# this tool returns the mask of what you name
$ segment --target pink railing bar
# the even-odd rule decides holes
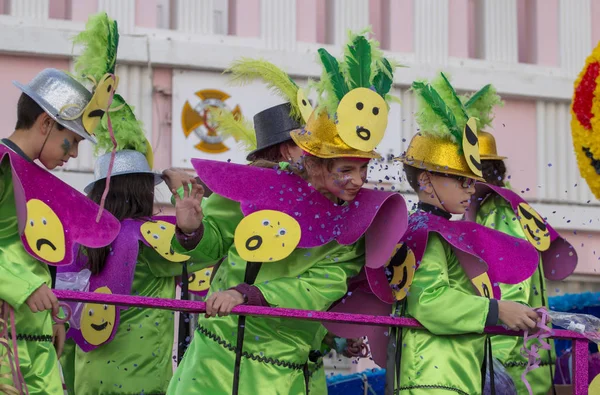
[[[242,305],[234,308],[231,314],[244,315],[263,316],[320,321],[351,323],[362,325],[367,325],[424,328],[414,319],[401,317],[383,316],[377,316],[358,314],[326,312]],[[192,313],[205,313],[205,303],[197,301],[153,298],[148,297],[110,294],[91,293],[61,290],[53,290],[60,301],[66,301],[103,304],[108,304],[125,307],[136,307],[155,308],[178,311],[184,311]],[[575,395],[588,395],[588,339],[583,335],[575,332],[564,330],[552,330],[552,338],[573,340],[573,390]],[[486,327],[485,333],[515,336],[523,336],[523,332],[511,331],[499,326]]]

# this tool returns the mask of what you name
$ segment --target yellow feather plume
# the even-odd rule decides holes
[[[232,112],[221,108],[212,107],[208,109],[211,121],[216,125],[216,128],[224,138],[232,137],[239,143],[240,143],[244,150],[248,152],[255,150],[257,147],[256,135],[251,122],[241,116],[237,118]]]
[[[300,109],[297,102],[297,94],[299,87],[283,70],[266,60],[258,59],[241,58],[233,63],[229,69],[224,72],[232,74],[231,82],[235,84],[242,85],[247,84],[255,80],[262,80],[272,92],[279,96],[284,100],[291,103],[291,111],[290,116],[302,122],[302,117]]]

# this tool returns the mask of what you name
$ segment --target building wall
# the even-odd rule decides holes
[[[471,91],[493,82],[505,100],[505,106],[497,110],[493,128],[500,152],[509,157],[508,164],[512,184],[575,245],[580,258],[577,274],[563,284],[553,284],[552,296],[571,289],[596,289],[598,280],[596,246],[600,245],[600,206],[578,174],[570,140],[569,107],[574,79],[600,37],[600,27],[594,22],[600,18],[600,2],[586,0],[330,0],[0,0],[0,52],[0,117],[4,124],[0,136],[9,135],[15,122],[15,105],[19,92],[10,84],[13,79],[26,82],[45,66],[69,69],[72,47],[69,39],[81,29],[88,15],[104,9],[118,21],[122,34],[119,56],[120,92],[135,105],[136,114],[144,121],[149,139],[155,148],[155,167],[160,170],[173,164],[171,141],[178,114],[173,114],[173,73],[179,70],[211,70],[218,74],[238,56],[263,57],[283,67],[298,78],[317,77],[320,71],[314,62],[316,49],[323,44],[335,52],[345,39],[347,29],[358,30],[370,24],[384,50],[409,67],[397,71],[396,90],[402,97],[401,118],[390,124],[393,144],[381,148],[385,151],[402,152],[416,129],[412,120],[414,105],[407,89],[414,79],[432,77],[438,70],[447,70],[458,90]],[[81,157],[58,175],[80,189],[91,179],[92,157],[90,147],[82,149]],[[170,194],[165,188],[158,193],[159,203],[165,204]]]

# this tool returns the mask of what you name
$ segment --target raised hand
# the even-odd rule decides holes
[[[190,175],[186,171],[179,169],[174,168],[170,168],[162,171],[162,178],[170,190],[176,190],[183,186],[183,185],[187,185],[195,181],[195,177]]]
[[[191,233],[197,230],[201,226],[203,217],[201,204],[204,193],[204,188],[193,180],[191,182],[191,190],[187,184],[183,184],[183,197],[180,196],[175,189],[171,190],[174,196],[176,212],[176,222],[178,227],[185,233]]]

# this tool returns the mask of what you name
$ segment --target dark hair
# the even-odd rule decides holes
[[[333,168],[336,159],[341,159],[339,158],[321,158],[313,156],[304,156],[299,163],[293,163],[288,167],[289,171],[301,177],[305,180],[309,179],[308,178],[308,173],[307,164],[320,166],[324,165],[330,173]],[[249,164],[251,166],[275,169],[279,167],[279,162],[274,161],[270,161],[262,159],[258,159]]]
[[[253,154],[253,161],[264,160],[272,162],[279,162],[288,159],[281,156],[280,147],[283,145],[289,145],[290,147],[295,145],[292,139],[285,141],[265,148]]]
[[[17,122],[14,130],[25,130],[30,129],[34,125],[37,120],[39,116],[45,112],[34,100],[24,93],[22,93],[18,100],[17,107]],[[65,128],[57,122],[57,130],[62,130]]]
[[[151,217],[153,213],[154,193],[154,175],[150,174],[126,174],[111,177],[109,191],[105,203],[105,209],[115,216],[120,221],[130,218],[134,219]],[[87,256],[87,265],[93,274],[97,274],[101,272],[110,251],[111,247],[107,246],[99,248],[90,248],[82,246],[79,252]],[[98,180],[94,185],[88,196],[90,199],[99,204],[105,188],[105,180]]]
[[[418,193],[421,189],[418,178],[422,172],[427,171],[424,169],[420,169],[410,165],[404,164],[403,163],[403,167],[407,181],[413,190],[414,192]]]
[[[487,183],[493,185],[503,187],[505,186],[504,181],[506,174],[506,167],[503,160],[482,160],[482,169],[483,177]]]

